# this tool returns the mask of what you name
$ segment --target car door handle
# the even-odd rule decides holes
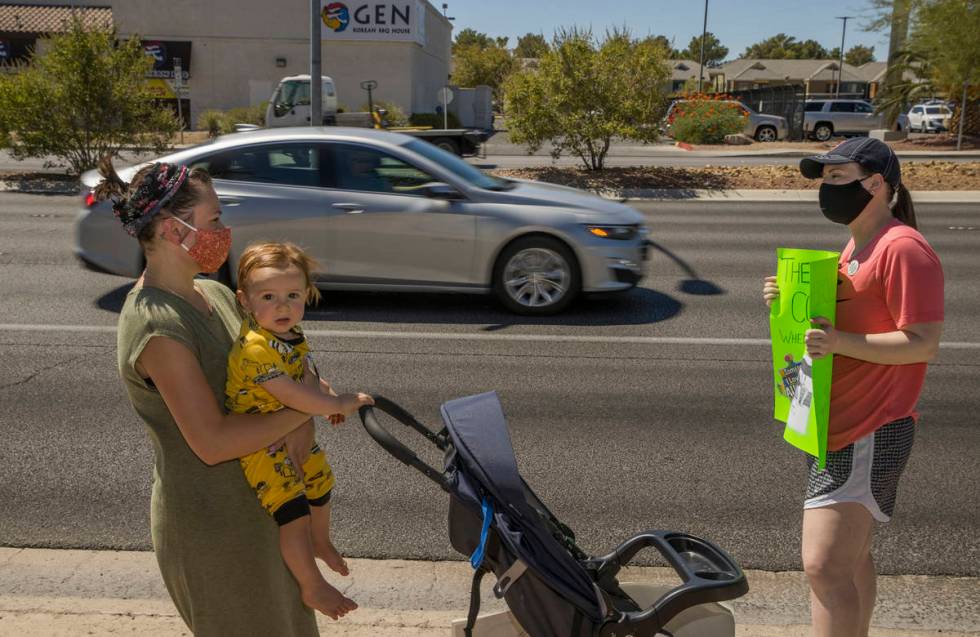
[[[222,205],[230,207],[237,206],[241,204],[241,199],[234,197],[229,197],[219,197],[219,201]]]
[[[358,204],[354,203],[333,203],[332,207],[343,210],[347,211],[348,214],[359,214],[364,211],[362,206]]]

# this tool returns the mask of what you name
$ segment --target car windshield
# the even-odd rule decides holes
[[[438,148],[429,142],[414,139],[405,143],[403,147],[424,157],[451,172],[457,177],[472,186],[480,189],[496,191],[508,190],[514,187],[513,182],[488,175],[455,155]]]

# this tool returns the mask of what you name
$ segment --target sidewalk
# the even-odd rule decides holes
[[[189,635],[166,594],[152,552],[128,552],[0,548],[0,636],[138,635],[142,637]],[[465,562],[427,562],[351,559],[352,575],[342,590],[358,602],[361,608],[339,622],[320,617],[322,634],[349,637],[449,637],[451,620],[466,616],[471,571]],[[890,576],[879,579],[879,605],[871,635],[875,637],[963,637],[980,634],[980,580],[968,578]],[[739,637],[803,637],[809,634],[806,586],[802,573],[749,571],[750,593],[734,603]],[[623,581],[675,582],[668,568],[629,568]],[[485,584],[484,612],[504,608],[489,592],[490,583]]]

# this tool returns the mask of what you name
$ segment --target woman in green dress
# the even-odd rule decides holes
[[[146,270],[126,298],[118,323],[118,365],[128,396],[148,429],[155,456],[151,506],[151,530],[154,549],[164,582],[181,616],[196,636],[249,636],[306,637],[318,634],[314,613],[301,600],[298,586],[279,556],[277,524],[259,507],[236,459],[285,438],[287,446],[308,450],[312,428],[309,415],[287,409],[264,415],[227,414],[223,408],[227,358],[242,321],[232,291],[216,282],[196,278],[199,273],[216,271],[228,256],[231,232],[221,224],[218,198],[206,172],[156,162],[138,171],[129,185],[120,179],[107,159],[99,166],[104,179],[94,193],[100,198],[112,198],[114,211],[128,233],[139,241],[146,255]],[[339,605],[321,610],[335,620],[356,606],[347,599]]]

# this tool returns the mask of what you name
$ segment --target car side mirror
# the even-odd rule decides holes
[[[432,182],[422,186],[422,191],[426,197],[431,199],[458,200],[464,198],[458,190],[447,184],[440,182]]]

